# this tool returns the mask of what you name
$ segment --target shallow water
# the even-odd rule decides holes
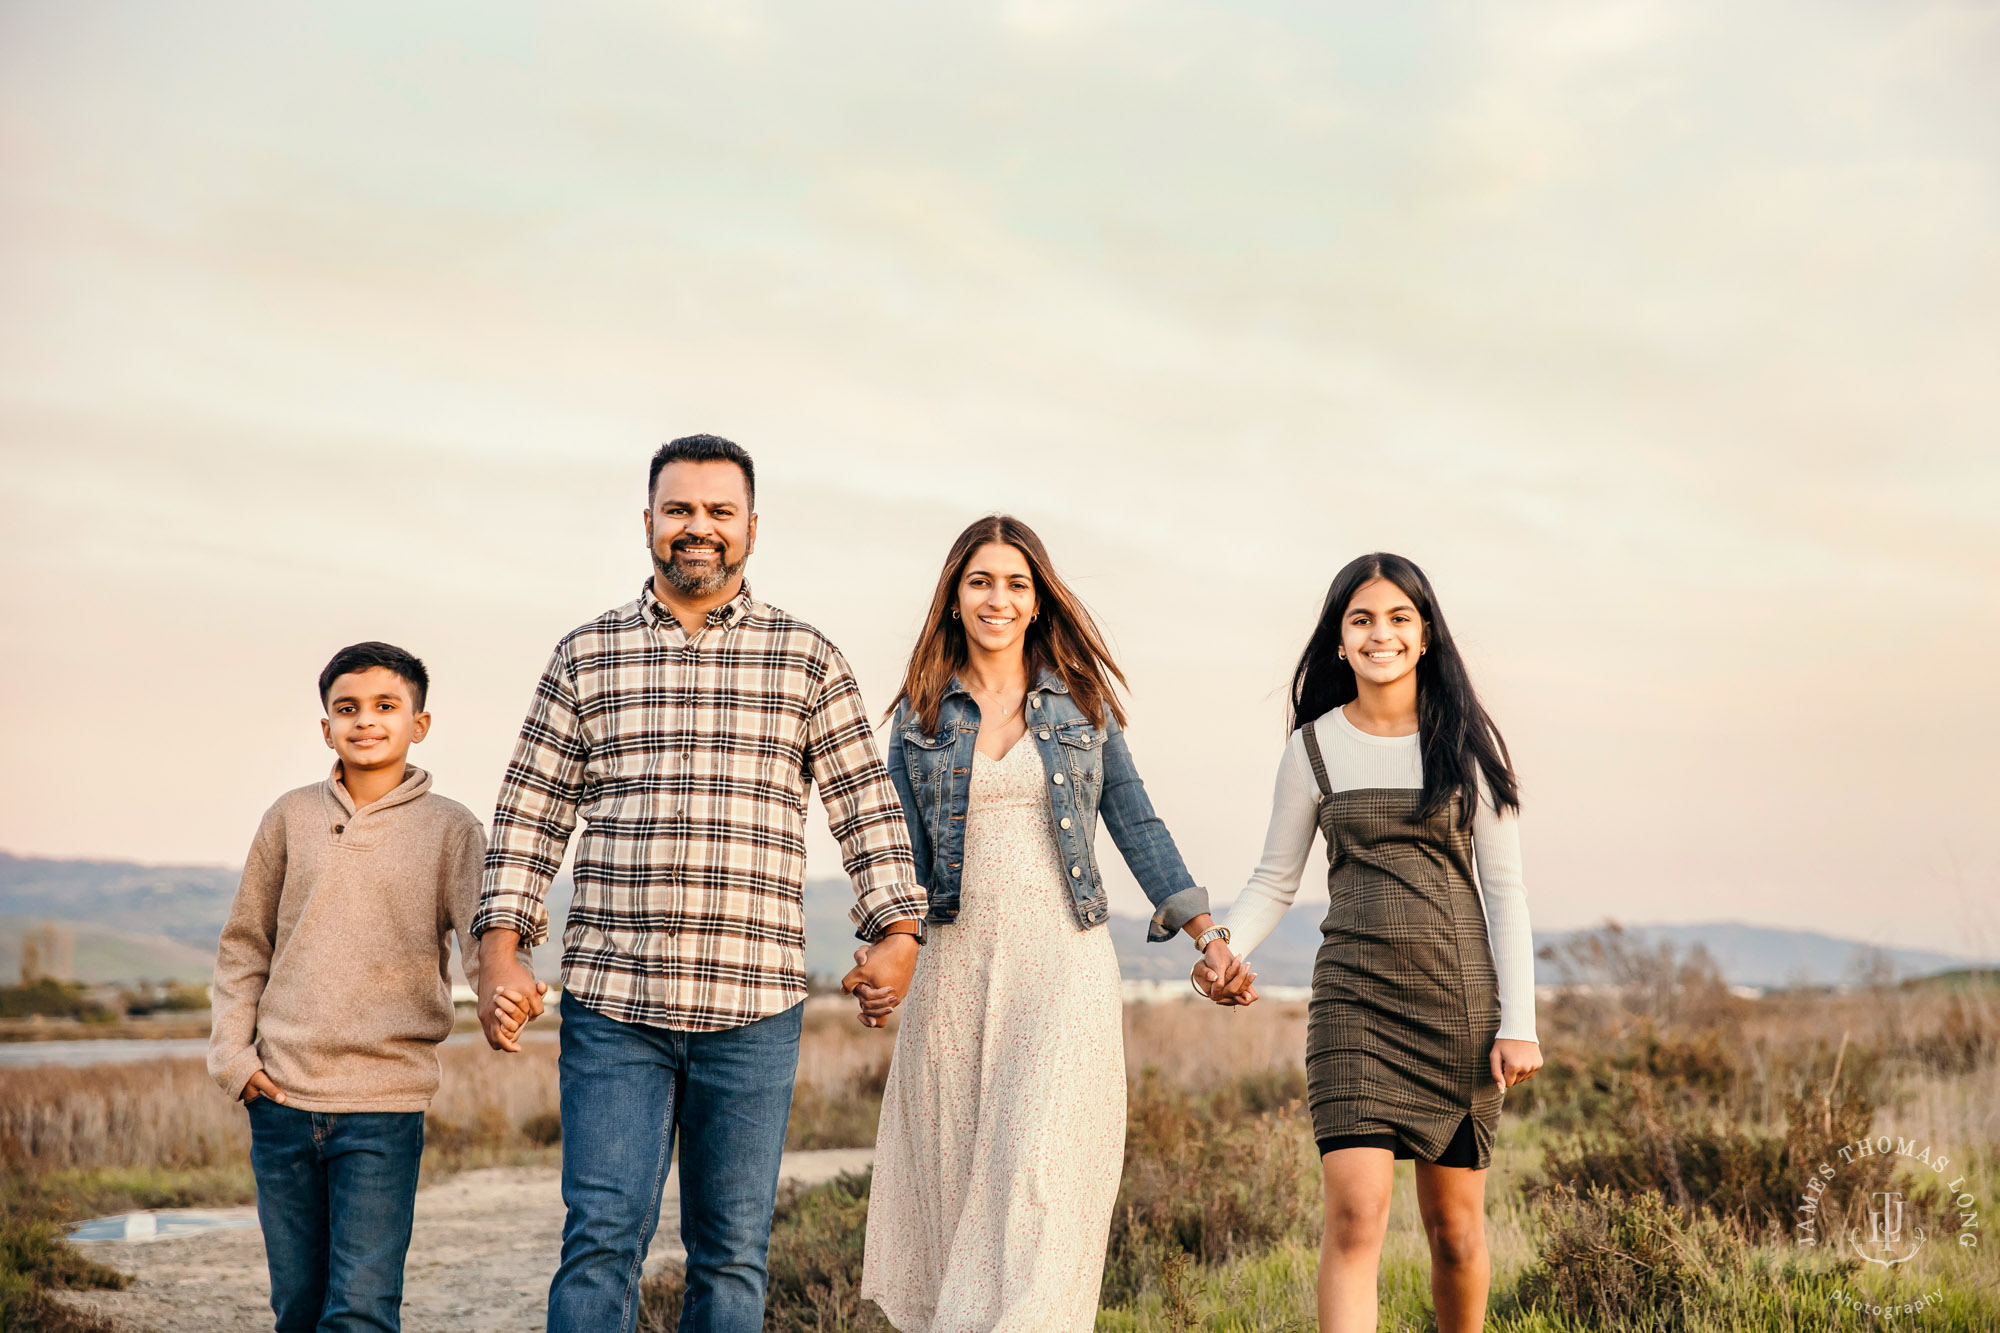
[[[72,1241],[103,1243],[140,1243],[189,1235],[205,1231],[249,1228],[259,1225],[253,1211],[241,1209],[220,1211],[176,1209],[136,1212],[93,1219],[70,1227],[68,1235]]]

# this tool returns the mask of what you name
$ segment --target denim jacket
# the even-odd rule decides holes
[[[1109,909],[1093,847],[1100,812],[1132,873],[1156,908],[1146,937],[1152,941],[1170,939],[1188,920],[1209,910],[1206,890],[1194,883],[1167,828],[1153,810],[1117,722],[1107,714],[1105,727],[1094,726],[1070,698],[1064,681],[1046,670],[1026,695],[1023,708],[1028,730],[1019,743],[1037,744],[1049,782],[1049,830],[1069,879],[1070,900],[1079,928],[1091,928],[1106,921]],[[903,807],[919,879],[929,894],[928,923],[949,923],[958,917],[965,819],[981,711],[955,676],[941,701],[937,734],[927,733],[905,703],[892,720],[887,766]]]

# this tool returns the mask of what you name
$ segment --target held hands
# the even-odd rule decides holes
[[[855,996],[859,1005],[859,1020],[864,1026],[882,1027],[888,1016],[907,994],[918,953],[917,936],[906,932],[890,932],[872,945],[856,949],[855,966],[842,980],[842,990]]]
[[[1538,1042],[1513,1039],[1497,1039],[1489,1056],[1490,1073],[1503,1093],[1506,1089],[1531,1077],[1544,1063]]]
[[[1234,954],[1223,939],[1211,941],[1201,960],[1195,964],[1191,972],[1191,979],[1198,990],[1220,1006],[1247,1006],[1258,999],[1253,984],[1256,974],[1248,969],[1245,961]]]
[[[479,996],[478,1013],[484,1035],[493,1049],[519,1053],[518,1034],[525,1024],[545,1012],[542,997],[548,991],[547,983],[536,980],[516,956],[519,940],[518,933],[494,928],[481,937],[478,985]]]

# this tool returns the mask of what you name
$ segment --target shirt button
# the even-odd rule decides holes
[[[1080,878],[1081,872],[1080,867],[1076,866],[1072,866],[1071,871],[1072,878]]]
[[[336,836],[344,833],[345,824],[337,824],[332,827],[332,831]]]
[[[1053,782],[1057,785],[1062,785],[1064,781],[1064,776],[1060,773],[1053,775]]]
[[[1064,829],[1068,829],[1072,827],[1072,820],[1068,817],[1063,817],[1060,821],[1060,827]]]

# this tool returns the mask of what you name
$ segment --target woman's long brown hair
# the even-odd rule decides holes
[[[1095,726],[1104,726],[1106,710],[1123,726],[1127,717],[1110,683],[1128,688],[1088,610],[1056,573],[1041,539],[1024,523],[1008,515],[990,515],[969,525],[956,539],[946,559],[925,622],[914,647],[900,692],[886,717],[906,703],[926,731],[935,731],[942,699],[954,674],[963,668],[969,657],[963,622],[950,616],[961,580],[974,553],[986,544],[1003,544],[1017,549],[1027,561],[1036,591],[1038,616],[1027,626],[1024,659],[1030,689],[1043,670],[1052,670],[1063,680],[1073,701]]]

